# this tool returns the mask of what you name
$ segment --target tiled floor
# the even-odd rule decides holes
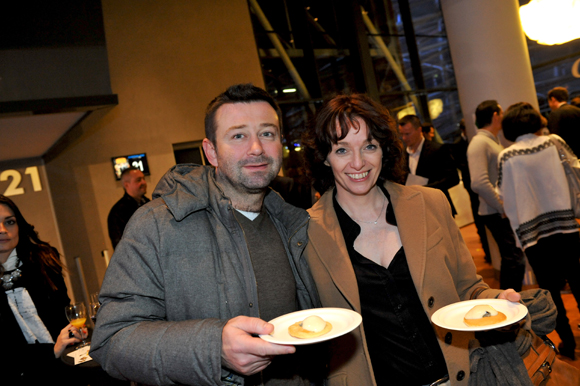
[[[474,259],[478,272],[492,288],[499,288],[499,282],[496,278],[496,274],[492,266],[485,261],[479,238],[474,223],[461,228],[461,232],[466,243]],[[572,294],[567,293],[563,293],[562,297],[567,310],[567,315],[569,319],[577,342],[576,359],[573,361],[566,357],[560,356],[560,358],[580,369],[580,329],[577,327],[580,322],[580,312]],[[557,345],[561,342],[556,332],[552,332],[548,337]],[[524,289],[535,287],[533,286],[525,286]]]

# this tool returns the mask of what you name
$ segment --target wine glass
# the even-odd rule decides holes
[[[93,326],[96,325],[96,318],[98,311],[100,307],[100,303],[98,302],[91,302],[89,305],[89,315],[93,324]]]
[[[81,330],[85,325],[87,317],[87,312],[84,303],[75,303],[65,307],[65,311],[67,318],[72,325],[81,331],[81,336],[82,334]],[[76,347],[78,348],[86,346],[90,344],[90,342],[87,342],[86,339],[82,339],[82,342]]]
[[[90,303],[99,303],[99,292],[94,292],[90,294]]]

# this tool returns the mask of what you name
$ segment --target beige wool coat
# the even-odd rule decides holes
[[[490,289],[476,272],[476,267],[452,216],[447,199],[441,191],[417,186],[404,186],[386,181],[385,186],[390,195],[401,239],[406,255],[411,275],[425,312],[429,319],[435,311],[447,305],[472,298],[496,298],[502,291]],[[361,313],[361,307],[355,275],[333,205],[333,190],[328,190],[309,211],[311,217],[308,230],[309,242],[305,251],[323,306],[346,308]],[[365,338],[364,322],[352,332],[329,342],[329,368],[328,385],[355,386],[376,385]],[[468,385],[469,360],[468,343],[475,337],[473,333],[446,330],[433,325],[448,368],[451,385]]]

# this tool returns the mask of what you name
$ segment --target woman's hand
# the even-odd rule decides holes
[[[499,294],[498,299],[503,299],[508,300],[512,302],[519,302],[521,299],[521,294],[510,288],[506,290]]]
[[[65,349],[70,345],[75,344],[81,342],[82,339],[87,337],[88,333],[85,331],[81,331],[75,327],[69,324],[64,328],[62,329],[60,333],[54,346],[54,350],[55,358],[59,358],[62,354]],[[71,338],[70,333],[74,334]]]
[[[521,299],[521,294],[510,288],[502,292],[498,297],[498,299],[504,299],[513,302],[519,302]],[[500,332],[517,332],[523,323],[521,320],[516,323],[494,330]]]

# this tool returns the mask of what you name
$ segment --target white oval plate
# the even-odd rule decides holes
[[[431,320],[436,325],[450,330],[465,331],[482,331],[494,329],[510,325],[519,321],[527,315],[528,311],[526,307],[522,304],[513,302],[503,299],[473,299],[475,300],[464,301],[451,304],[438,310],[432,315]],[[505,314],[507,319],[502,322],[485,326],[469,326],[465,324],[464,319],[465,314],[475,306],[483,304],[490,305],[495,309]]]
[[[291,345],[304,345],[316,343],[336,338],[345,334],[355,329],[362,321],[361,315],[354,311],[348,309],[338,308],[314,308],[295,312],[280,316],[268,322],[274,325],[274,331],[268,335],[258,335],[264,340],[273,343]],[[332,330],[321,336],[308,339],[303,339],[292,337],[288,332],[288,327],[297,322],[299,322],[312,315],[315,315],[332,324]]]

